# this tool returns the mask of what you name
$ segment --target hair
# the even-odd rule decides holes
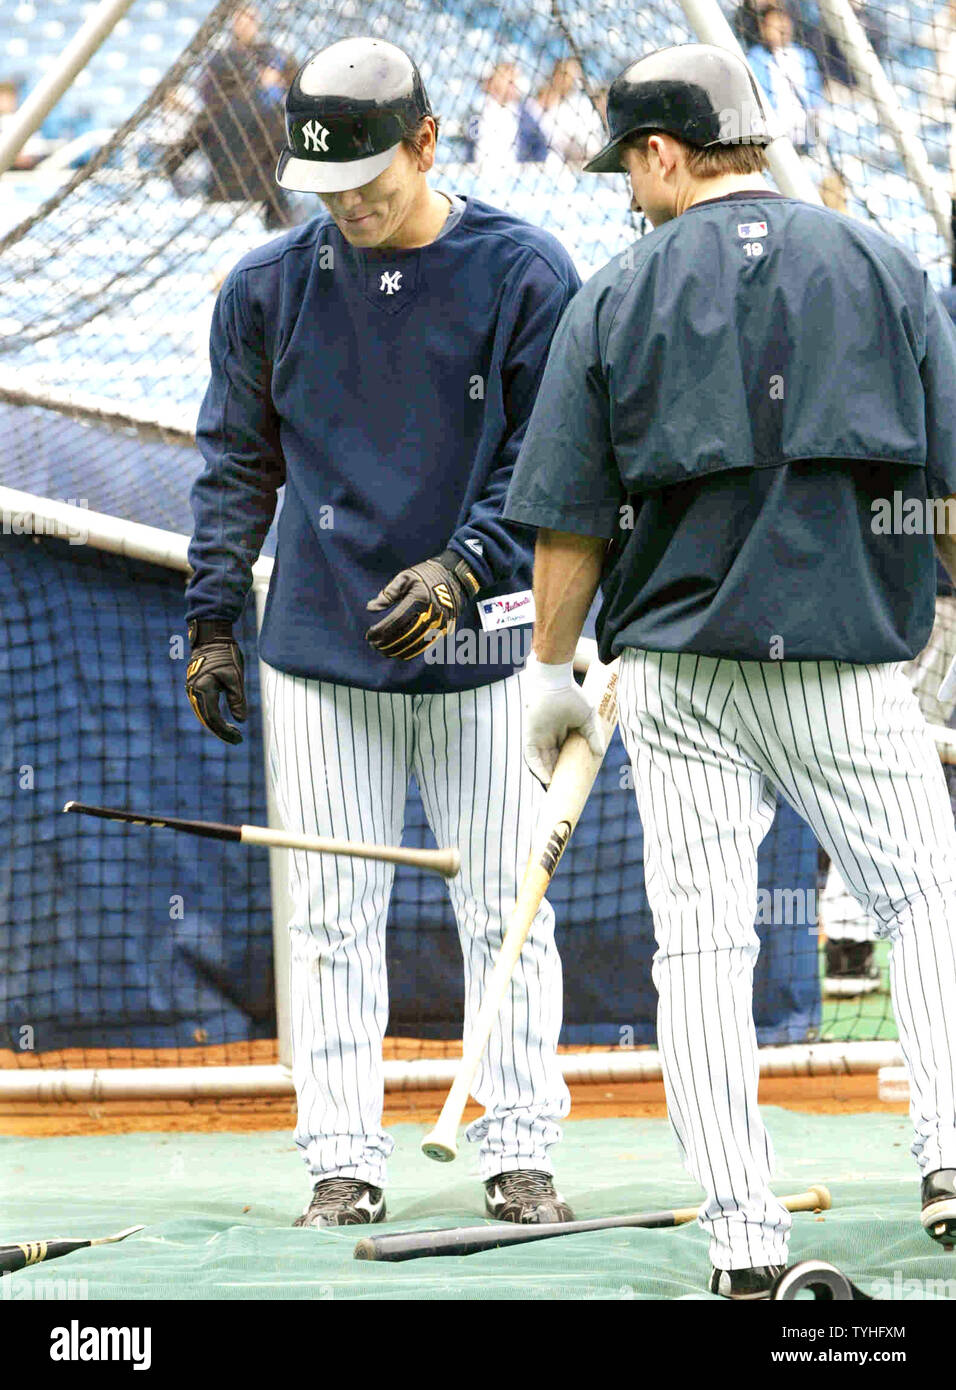
[[[416,157],[421,155],[423,146],[424,124],[426,118],[423,117],[421,122],[416,129],[407,131],[401,138],[401,143],[408,152]],[[441,117],[433,114],[436,132],[436,141],[440,129]]]
[[[668,134],[684,150],[687,172],[696,178],[705,179],[727,174],[743,175],[760,173],[769,169],[765,147],[753,144],[720,144],[703,147],[694,146],[666,131],[645,131],[626,137],[621,146],[634,149],[645,164],[647,160],[650,137],[655,134]]]

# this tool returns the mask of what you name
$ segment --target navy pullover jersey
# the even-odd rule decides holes
[[[533,531],[502,519],[502,505],[558,321],[581,283],[568,254],[551,234],[469,198],[462,214],[439,239],[421,249],[368,251],[352,248],[325,214],[247,255],[226,278],[214,312],[210,342],[211,378],[196,428],[205,466],[191,493],[196,526],[188,555],[194,571],[187,590],[187,619],[237,619],[247,596],[253,565],[274,516],[278,489],[284,485],[275,562],[258,649],[265,661],[285,672],[367,689],[422,693],[476,687],[512,673],[514,644],[482,642],[478,605],[489,597],[526,592],[530,585]],[[482,585],[445,648],[451,661],[389,659],[368,646],[364,633],[377,616],[365,604],[400,570],[450,547],[466,558]],[[505,600],[498,608],[521,613],[522,604]]]
[[[905,660],[920,651],[932,629],[936,583],[933,499],[956,493],[956,334],[924,272],[906,250],[868,224],[767,190],[708,199],[648,235],[588,281],[561,321],[509,492],[506,516],[547,528],[608,538],[597,633],[603,661],[627,647],[746,659],[831,659],[863,664]]]

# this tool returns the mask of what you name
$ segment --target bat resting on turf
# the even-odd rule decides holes
[[[46,1240],[0,1245],[0,1275],[13,1272],[38,1263],[60,1257],[79,1249],[118,1242],[143,1229],[144,1225],[136,1225],[112,1235],[98,1238],[55,1238]]]
[[[406,1231],[366,1237],[359,1240],[354,1250],[354,1259],[398,1262],[417,1258],[451,1255],[462,1256],[508,1246],[594,1231],[627,1228],[659,1229],[685,1224],[696,1220],[700,1209],[699,1205],[694,1207],[558,1223],[536,1224],[488,1223],[476,1226],[419,1231]],[[779,1199],[790,1212],[826,1210],[831,1207],[829,1188],[821,1184],[816,1184],[804,1192],[783,1197]]]

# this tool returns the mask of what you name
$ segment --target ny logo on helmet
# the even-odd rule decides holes
[[[305,149],[314,151],[327,152],[328,146],[329,130],[320,124],[317,120],[312,119],[301,127],[301,132],[305,142]]]
[[[389,295],[397,292],[400,288],[402,273],[401,271],[396,271],[391,273],[385,272],[381,275],[380,289]]]

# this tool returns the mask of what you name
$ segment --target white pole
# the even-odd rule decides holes
[[[780,135],[767,148],[767,158],[778,187],[785,195],[818,204],[822,201],[816,188],[795,150],[789,137]],[[746,56],[729,23],[720,9],[716,0],[680,0],[687,19],[699,42],[711,44],[730,50],[746,60]],[[772,108],[758,83],[767,113],[772,116]]]
[[[0,141],[0,174],[8,170],[25,143],[39,127],[47,115],[131,5],[132,0],[101,0],[100,4],[70,41],[57,62],[40,80],[16,114],[9,130]]]
[[[873,50],[862,26],[847,0],[818,0],[821,14],[846,56],[859,87],[876,105],[880,121],[893,136],[909,179],[916,184],[947,246],[952,247],[951,206],[915,128],[911,114],[905,110]]]
[[[47,1070],[36,1067],[0,1070],[0,1101],[41,1102],[166,1098],[194,1099],[223,1096],[292,1096],[293,1086],[289,1068],[279,1065],[211,1067],[105,1068],[94,1070]],[[761,1077],[800,1077],[877,1074],[882,1068],[901,1066],[903,1058],[897,1041],[810,1044],[760,1048],[759,1055]],[[626,1082],[658,1082],[662,1079],[661,1059],[656,1049],[629,1049],[624,1051],[560,1054],[558,1062],[566,1082],[580,1084],[618,1084]],[[403,1060],[389,1059],[384,1064],[384,1089],[390,1093],[448,1089],[460,1064],[458,1058]]]

